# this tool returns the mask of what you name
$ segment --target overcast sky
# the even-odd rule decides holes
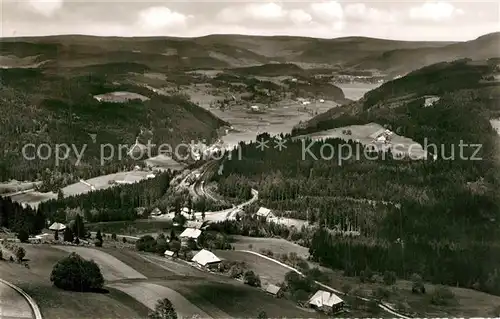
[[[231,0],[223,1],[148,1],[130,0],[126,1],[110,0],[0,0],[2,19],[1,29],[3,37],[63,34],[78,34],[128,36],[200,36],[210,34],[231,33],[265,35],[295,35],[328,38],[356,35],[383,38],[413,40],[469,40],[490,32],[500,31],[500,6],[498,1],[389,1],[385,2],[369,0],[361,1],[278,1],[274,2],[264,1],[247,2]]]

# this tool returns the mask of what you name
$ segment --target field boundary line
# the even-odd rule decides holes
[[[0,278],[0,282],[1,282],[7,285],[18,292],[18,293],[24,297],[30,306],[32,310],[34,315],[34,319],[43,319],[41,312],[37,304],[31,296],[30,296],[24,291],[20,288],[11,283]]]
[[[261,254],[253,251],[245,250],[235,250],[238,251],[248,253],[258,256],[275,263],[280,265],[288,269],[297,273],[302,276],[306,276],[297,269],[290,266],[270,257]],[[379,307],[387,312],[400,318],[407,319],[412,319],[412,318],[399,313],[393,309],[378,301],[377,303]],[[323,288],[327,289],[341,295],[345,295],[346,294],[322,283],[317,281],[313,281],[317,284]],[[364,301],[371,301],[375,299],[373,299],[357,296],[353,296]]]

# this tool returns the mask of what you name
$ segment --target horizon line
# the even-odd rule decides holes
[[[164,38],[187,39],[195,39],[213,36],[234,36],[253,37],[270,38],[274,37],[289,38],[302,38],[315,39],[330,40],[341,39],[358,38],[389,41],[410,42],[423,42],[446,43],[456,43],[472,41],[484,36],[496,34],[500,34],[500,31],[493,31],[481,35],[477,37],[466,40],[410,40],[389,38],[369,37],[371,36],[355,35],[345,36],[328,38],[308,36],[279,34],[271,35],[246,34],[234,33],[217,33],[195,36],[172,36],[166,35],[136,36],[132,35],[128,36],[118,35],[99,35],[78,33],[38,35],[23,35],[19,36],[15,35],[11,36],[1,36],[0,40],[7,39],[40,38],[76,36],[81,37],[110,38],[131,38],[129,39],[138,38]]]

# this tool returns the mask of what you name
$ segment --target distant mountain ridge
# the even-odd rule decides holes
[[[500,32],[483,35],[475,40],[463,42],[419,42],[388,40],[362,37],[350,37],[331,39],[323,39],[287,36],[274,36],[212,35],[194,38],[154,37],[103,37],[76,35],[69,35],[38,37],[4,38],[0,39],[0,55],[5,56],[15,56],[19,58],[37,56],[37,62],[44,60],[52,60],[52,64],[46,67],[62,67],[119,62],[134,62],[157,68],[223,68],[255,66],[270,63],[295,63],[304,68],[314,68],[320,65],[339,66],[343,68],[358,70],[372,69],[393,74],[406,73],[426,65],[442,61],[449,61],[461,58],[483,59],[499,56],[498,49],[500,45]]]

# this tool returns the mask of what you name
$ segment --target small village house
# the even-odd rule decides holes
[[[278,298],[280,298],[282,297],[284,293],[282,288],[278,286],[271,284],[269,284],[264,287],[265,292]]]
[[[152,216],[158,216],[162,215],[162,213],[160,209],[156,207],[151,213]]]
[[[221,261],[216,255],[209,251],[204,249],[203,249],[197,253],[192,259],[193,263],[194,262],[200,267],[206,268],[211,270],[216,269],[217,269]]]
[[[320,311],[331,314],[336,313],[342,310],[344,306],[344,301],[333,293],[321,290],[318,290],[309,300],[309,306]]]
[[[257,216],[261,218],[266,219],[272,217],[273,217],[272,213],[270,209],[264,207],[260,207],[258,211],[256,213]]]
[[[173,251],[167,250],[164,252],[164,256],[169,258],[173,258],[175,253]]]
[[[196,243],[198,239],[202,232],[200,229],[190,228],[186,228],[179,236],[183,245],[186,245],[190,239],[194,240]]]

